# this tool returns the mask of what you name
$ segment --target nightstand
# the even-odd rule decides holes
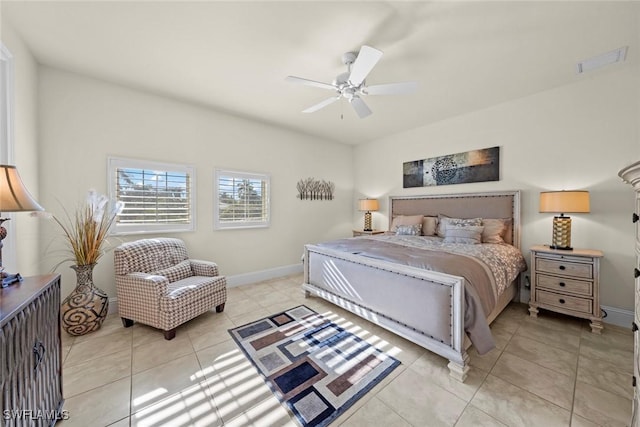
[[[379,230],[366,231],[362,230],[352,230],[353,232],[353,237],[361,236],[366,235],[372,235],[381,234],[385,233],[385,231]]]
[[[537,317],[539,308],[582,318],[589,319],[592,332],[599,334],[603,328],[602,319],[602,313],[599,301],[599,263],[603,255],[602,251],[585,249],[563,250],[552,249],[547,246],[538,245],[531,247],[531,295],[529,312],[532,317]]]

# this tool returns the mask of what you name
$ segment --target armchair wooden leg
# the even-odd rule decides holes
[[[225,307],[225,303],[223,303],[217,306],[216,307],[216,312],[219,313],[223,312]]]
[[[133,320],[125,318],[121,318],[123,325],[126,328],[133,326],[134,322]]]
[[[175,337],[176,333],[176,328],[172,328],[174,329],[164,331],[164,338],[167,340],[171,340]]]

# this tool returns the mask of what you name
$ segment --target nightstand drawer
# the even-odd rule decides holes
[[[550,276],[542,274],[538,274],[536,277],[536,286],[559,292],[568,292],[588,296],[592,296],[593,292],[593,283],[589,281],[576,280],[553,276]]]
[[[541,290],[536,290],[536,299],[539,303],[579,312],[588,313],[592,313],[592,300],[588,299],[558,294]]]
[[[586,264],[539,258],[536,261],[536,270],[540,272],[544,272],[569,276],[589,279],[593,278],[593,271],[592,264]]]

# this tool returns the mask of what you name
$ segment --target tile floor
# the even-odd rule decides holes
[[[493,322],[492,329],[499,348],[481,357],[470,348],[472,370],[464,385],[449,378],[446,360],[353,315],[317,298],[305,299],[300,290],[301,274],[231,289],[224,314],[207,313],[180,327],[174,340],[165,341],[161,332],[140,324],[124,329],[118,315],[109,315],[100,331],[80,337],[63,336],[63,385],[69,419],[58,423],[61,427],[82,426],[291,426],[296,425],[231,339],[228,329],[301,304],[332,317],[338,323],[399,359],[403,364],[332,424],[336,426],[580,426],[627,426],[631,415],[633,338],[630,330],[606,325],[602,335],[591,334],[587,321],[543,312],[538,319],[529,318],[526,305],[513,303]]]

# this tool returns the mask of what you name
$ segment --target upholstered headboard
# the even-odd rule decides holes
[[[436,216],[440,214],[455,218],[512,218],[512,227],[505,237],[505,241],[520,249],[520,191],[515,191],[431,195],[411,196],[390,196],[389,201],[389,227],[394,217],[401,215],[413,215]]]

